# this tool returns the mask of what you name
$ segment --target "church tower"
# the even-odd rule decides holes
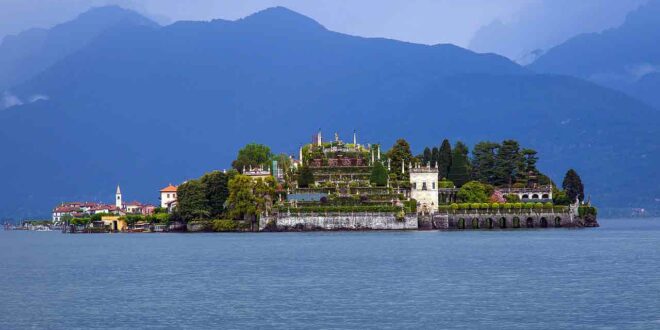
[[[116,195],[116,201],[115,199],[116,204],[115,204],[117,208],[121,209],[123,204],[121,191],[119,185],[117,186]]]

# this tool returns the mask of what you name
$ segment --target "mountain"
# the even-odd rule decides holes
[[[73,20],[53,27],[49,29],[31,29],[17,35],[5,37],[0,46],[0,91],[16,84],[27,80],[67,56],[83,48],[91,41],[105,31],[116,26],[130,26],[134,25],[157,26],[157,24],[135,12],[115,6],[93,8]]]
[[[585,34],[577,36],[549,50],[528,67],[536,72],[568,75],[584,78],[597,83],[624,91],[660,108],[657,95],[660,91],[656,89],[647,90],[644,86],[649,82],[644,80],[645,76],[660,72],[660,19],[660,0],[654,0],[629,13],[625,21],[621,26],[598,33]],[[647,80],[653,80],[652,76]],[[636,86],[639,82],[642,86]]]
[[[541,154],[540,168],[559,182],[568,167],[574,167],[581,175],[594,201],[604,206],[652,205],[660,192],[658,187],[647,183],[658,182],[658,112],[623,94],[571,77],[534,74],[503,57],[490,54],[477,54],[452,45],[427,46],[384,39],[356,37],[329,31],[315,21],[278,6],[237,21],[179,22],[165,27],[123,26],[108,30],[84,47],[11,91],[21,98],[43,94],[43,99],[0,111],[0,145],[8,161],[0,163],[3,186],[0,215],[44,215],[56,203],[66,200],[110,200],[118,182],[127,198],[155,202],[158,190],[170,182],[177,183],[211,170],[227,168],[241,146],[252,141],[267,144],[277,152],[294,153],[320,127],[329,135],[357,130],[359,141],[390,145],[401,136],[409,140],[416,152],[447,137],[472,144],[480,140],[518,139],[526,147],[536,148]]]

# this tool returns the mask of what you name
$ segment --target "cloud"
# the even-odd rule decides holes
[[[21,105],[24,103],[16,96],[7,91],[5,91],[4,93],[3,91],[2,101],[0,104],[2,109],[6,109],[14,106]]]
[[[27,98],[27,101],[22,100],[22,99],[8,91],[4,91],[1,98],[0,103],[0,110],[7,109],[15,106],[19,106],[26,103],[33,103],[33,102],[49,100],[50,99],[47,95],[41,94],[34,94]]]

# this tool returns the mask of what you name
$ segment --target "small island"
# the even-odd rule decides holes
[[[454,230],[580,227],[598,227],[596,208],[585,198],[584,187],[577,172],[570,168],[559,187],[537,168],[537,151],[521,147],[516,140],[506,140],[499,143],[486,141],[477,143],[470,154],[467,145],[459,141],[453,145],[446,139],[438,146],[424,148],[421,154],[414,156],[406,139],[400,139],[387,151],[381,150],[381,144],[360,144],[354,131],[351,143],[342,141],[336,132],[332,140],[326,142],[320,130],[308,144],[300,146],[297,155],[274,154],[268,146],[252,143],[239,150],[230,170],[214,171],[176,186],[171,184],[160,190],[160,207],[138,202],[124,203],[118,186],[114,205],[94,203],[62,203],[53,210],[53,223],[61,223],[64,232],[162,232],[166,231],[221,232],[357,230]]]

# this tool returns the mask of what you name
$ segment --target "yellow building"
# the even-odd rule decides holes
[[[105,223],[103,224],[107,226],[113,231],[126,231],[128,227],[127,223],[124,219],[120,219],[120,217],[118,216],[102,216],[101,220]]]

